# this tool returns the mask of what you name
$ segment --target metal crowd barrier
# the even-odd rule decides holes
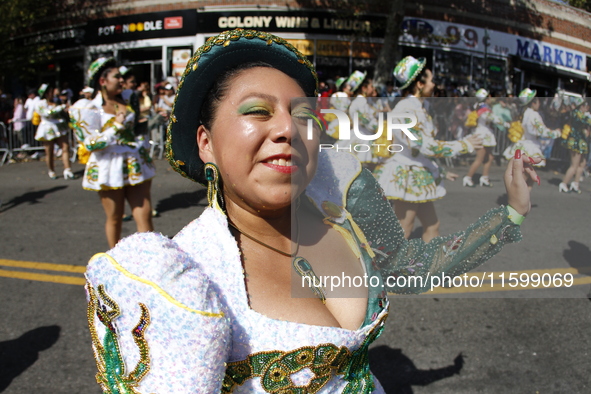
[[[0,121],[0,166],[14,158],[18,158],[19,153],[31,154],[29,153],[44,153],[44,147],[42,142],[35,140],[35,136],[36,126],[33,125],[30,120],[24,119],[18,119],[6,125]],[[72,163],[76,160],[77,146],[77,142],[73,133],[69,133],[69,140],[71,152],[70,155]]]
[[[8,136],[5,124],[2,122],[0,122],[0,154],[2,154],[2,156],[0,162],[0,166],[2,166],[6,160],[10,153]]]
[[[160,124],[149,130],[150,144],[150,157],[154,158],[157,150],[158,150],[158,158],[162,159],[164,154],[165,140],[166,124]]]

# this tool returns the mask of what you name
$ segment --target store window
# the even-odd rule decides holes
[[[351,43],[348,41],[326,40],[316,40],[316,67],[321,81],[325,81],[329,79],[336,80],[336,78],[349,75],[350,71]]]
[[[353,69],[358,70],[373,70],[375,66],[376,59],[382,47],[382,44],[373,43],[367,42],[352,42],[352,59]]]
[[[167,68],[169,76],[176,77],[179,81],[185,69],[187,64],[190,60],[192,56],[193,50],[193,46],[184,46],[180,47],[167,47],[167,56],[168,66]]]
[[[451,91],[457,90],[463,93],[485,87],[492,92],[505,92],[506,61],[503,59],[488,57],[485,62],[484,57],[466,53],[438,50],[434,50],[435,60],[434,70],[437,84]]]

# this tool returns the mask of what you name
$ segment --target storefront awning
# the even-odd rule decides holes
[[[571,78],[583,79],[591,82],[591,74],[585,71],[577,70],[563,66],[551,64],[541,64],[537,62],[533,62],[526,59],[520,59],[524,61],[523,66],[526,62],[528,66],[536,69],[540,69],[546,72],[553,72],[559,75]]]

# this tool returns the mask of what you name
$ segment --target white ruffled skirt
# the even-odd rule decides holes
[[[69,129],[67,125],[60,121],[53,122],[48,120],[42,120],[37,129],[35,135],[35,140],[43,142],[46,141],[52,141],[57,139],[67,134]]]
[[[154,164],[149,154],[148,144],[144,142],[137,147],[133,147],[124,145],[112,145],[102,150],[92,152],[87,163],[83,179],[82,185],[84,189],[96,191],[121,189],[126,186],[131,186],[140,184],[153,178],[156,172]]]
[[[482,126],[478,126],[472,134],[482,139],[483,143],[481,144],[485,147],[493,147],[497,145],[496,139],[494,134],[488,127]]]
[[[409,165],[395,160],[395,154],[393,158],[388,160],[383,164],[377,166],[374,171],[374,175],[380,184],[385,194],[388,199],[419,203],[437,200],[445,196],[446,192],[443,180],[443,175],[438,167],[434,162],[430,161],[425,165]]]

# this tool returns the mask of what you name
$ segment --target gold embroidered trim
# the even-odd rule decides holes
[[[381,333],[388,314],[384,313],[369,333],[360,348],[352,352],[345,346],[338,347],[333,344],[327,343],[314,346],[304,346],[291,351],[264,351],[249,355],[245,360],[227,363],[226,373],[222,385],[222,394],[233,392],[234,388],[243,384],[247,380],[255,377],[260,378],[261,387],[268,393],[279,394],[315,394],[335,375],[343,375],[343,379],[349,381],[343,393],[369,394],[374,390],[373,377],[369,371],[368,354],[368,347]],[[308,384],[301,386],[295,386],[290,376],[307,367],[314,375]]]
[[[140,394],[135,389],[150,370],[149,348],[144,336],[146,330],[150,323],[150,316],[148,308],[140,302],[141,315],[138,323],[131,332],[140,354],[140,359],[131,373],[125,376],[126,366],[120,351],[119,336],[113,322],[120,314],[120,309],[116,302],[107,295],[102,284],[98,286],[98,297],[91,283],[87,282],[86,287],[89,297],[87,316],[92,342],[94,356],[97,366],[96,380],[104,393],[113,394],[124,392],[129,393]],[[101,344],[95,325],[95,315],[105,327],[105,335]],[[99,305],[99,296],[102,302]]]
[[[105,253],[98,253],[93,256],[90,261],[96,258],[104,257],[119,271],[126,276],[132,279],[140,282],[150,286],[154,289],[167,300],[173,304],[178,307],[186,310],[192,313],[194,313],[209,317],[215,317],[220,318],[225,316],[223,312],[216,313],[197,310],[189,307],[178,301],[156,284],[149,280],[145,279],[133,274],[128,271],[117,262],[114,258],[109,255]]]

